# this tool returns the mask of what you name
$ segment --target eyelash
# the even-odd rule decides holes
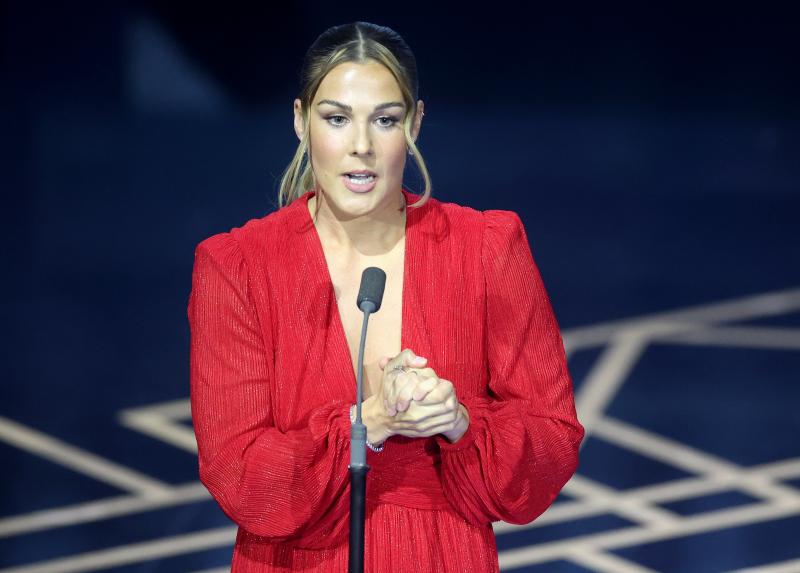
[[[387,129],[393,126],[399,122],[398,118],[390,116],[382,116],[376,119],[381,120],[390,120],[392,123],[385,125],[380,125],[378,126]],[[343,123],[334,123],[330,120],[337,118],[345,118],[345,116],[336,114],[336,115],[327,116],[325,119],[330,125],[336,128],[343,126]]]

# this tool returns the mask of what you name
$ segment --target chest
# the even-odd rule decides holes
[[[344,261],[334,256],[328,256],[328,268],[336,299],[338,313],[347,343],[353,369],[357,363],[359,346],[364,313],[356,305],[362,272],[366,267],[375,266],[383,269],[387,276],[383,299],[380,310],[370,316],[364,355],[364,364],[363,375],[365,399],[377,392],[383,374],[378,364],[381,356],[394,356],[401,351],[401,342],[404,269],[404,239],[391,253],[378,257],[360,258]]]
[[[454,383],[459,397],[485,393],[487,376],[486,343],[490,337],[486,320],[486,282],[481,265],[481,232],[453,234],[434,225],[410,220],[404,242],[385,257],[368,257],[358,261],[346,260],[305,227],[285,245],[260,247],[253,251],[250,282],[268,352],[269,392],[277,427],[284,431],[305,426],[310,415],[322,406],[335,401],[355,402],[355,366],[363,315],[355,305],[362,271],[369,266],[378,266],[386,271],[387,281],[381,309],[370,317],[364,369],[365,398],[375,393],[383,375],[377,363],[382,355],[394,356],[406,347],[425,357],[437,375]],[[509,296],[497,292],[493,296]]]

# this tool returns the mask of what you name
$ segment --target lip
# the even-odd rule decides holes
[[[354,170],[346,172],[342,175],[352,174],[369,175],[371,175],[377,177],[376,173],[369,170],[363,169],[361,170]]]
[[[364,170],[365,171],[352,171],[347,173],[360,173],[372,175],[374,176],[373,180],[367,183],[361,184],[353,182],[346,174],[340,175],[346,188],[351,191],[357,193],[366,193],[372,190],[375,186],[377,182],[377,176],[372,172]]]

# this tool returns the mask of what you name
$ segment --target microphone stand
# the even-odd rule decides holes
[[[349,467],[351,488],[350,499],[349,573],[364,573],[364,563],[365,513],[366,497],[366,478],[370,468],[366,462],[366,443],[367,427],[362,423],[361,410],[363,391],[362,371],[367,327],[370,314],[377,311],[381,304],[385,281],[385,273],[377,268],[371,267],[364,270],[357,305],[364,312],[357,364],[357,388],[356,417],[351,426],[351,457]]]

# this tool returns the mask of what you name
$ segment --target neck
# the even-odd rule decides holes
[[[368,215],[350,218],[338,216],[326,201],[323,194],[316,193],[308,200],[308,207],[318,233],[329,244],[337,248],[351,250],[366,256],[382,255],[392,250],[404,238],[406,220],[405,197],[401,194],[398,201],[390,201],[386,207]]]

